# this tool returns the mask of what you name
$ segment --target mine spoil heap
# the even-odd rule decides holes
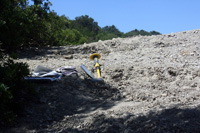
[[[76,46],[60,46],[41,49],[27,50],[17,61],[28,63],[32,72],[39,64],[52,69],[63,66],[72,66],[76,67],[78,74],[78,79],[72,76],[64,77],[59,82],[45,83],[37,83],[37,89],[40,93],[39,99],[28,105],[23,113],[23,117],[19,118],[18,123],[11,127],[5,132],[99,132],[124,132],[128,133],[137,132],[200,132],[200,38],[200,30],[188,31],[163,35],[149,36],[138,36],[127,38],[117,38],[110,40],[102,41]],[[98,53],[102,55],[99,61],[101,69],[101,73],[104,83],[95,83],[90,80],[80,68],[83,63],[94,74],[94,62],[88,59],[91,53]]]

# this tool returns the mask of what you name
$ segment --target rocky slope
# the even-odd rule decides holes
[[[63,78],[61,81],[50,83],[37,83],[37,89],[40,93],[40,98],[28,106],[17,124],[6,131],[9,132],[101,132],[124,132],[128,133],[135,132],[200,132],[200,52],[200,30],[193,30],[184,32],[154,36],[139,36],[127,38],[116,38],[112,40],[103,41],[71,47],[53,47],[28,50],[24,53],[18,61],[26,62],[30,65],[30,69],[33,70],[39,65],[45,66],[54,69],[63,66],[76,66],[78,73],[78,78],[72,76]],[[80,67],[81,64],[85,64],[89,70],[94,71],[93,67],[94,63],[89,59],[89,55],[96,52],[102,55],[100,60],[102,75],[106,83],[94,83],[89,80]]]

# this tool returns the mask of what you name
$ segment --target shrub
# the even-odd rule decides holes
[[[13,98],[13,96],[10,91],[9,89],[10,88],[5,85],[6,84],[0,83],[0,107],[1,108],[0,113],[0,117],[2,121],[2,123],[0,123],[1,124],[3,124],[3,121],[7,123],[12,121],[14,118],[14,114],[10,106],[7,105],[11,105],[11,102]]]
[[[0,59],[1,60],[0,67],[0,102],[0,125],[8,123],[12,121],[23,108],[23,104],[27,101],[29,95],[33,93],[32,89],[24,79],[24,77],[28,75],[29,73],[28,65],[24,63],[15,63],[12,59],[4,57]]]

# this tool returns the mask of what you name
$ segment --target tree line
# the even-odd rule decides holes
[[[96,21],[92,18],[87,15],[77,17],[73,20],[71,20],[67,17],[63,15],[59,16],[56,12],[50,10],[51,2],[48,0],[31,0],[35,3],[32,5],[29,4],[28,0],[1,0],[0,5],[0,28],[1,32],[0,37],[0,41],[2,48],[11,49],[15,49],[16,47],[33,46],[58,45],[71,45],[87,43],[96,41],[101,40],[105,40],[114,38],[119,37],[126,37],[140,35],[157,35],[161,33],[154,31],[148,32],[143,30],[139,30],[135,29],[127,33],[124,33],[118,30],[114,25],[110,26],[100,27]]]

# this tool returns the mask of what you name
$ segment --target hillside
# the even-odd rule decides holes
[[[182,32],[163,35],[143,36],[138,36],[126,38],[117,38],[110,40],[103,41],[77,46],[61,46],[26,50],[17,61],[26,62],[30,65],[30,69],[33,70],[39,65],[54,69],[63,66],[75,66],[78,72],[78,78],[70,77],[64,77],[61,81],[50,83],[38,83],[37,88],[40,93],[40,97],[35,101],[27,106],[25,111],[19,121],[5,132],[86,132],[125,132],[129,133],[134,132],[200,132],[200,52],[200,30],[195,30]],[[94,63],[89,58],[90,54],[96,52],[102,55],[100,60],[102,76],[105,82],[100,84],[94,83],[89,80],[81,69],[79,65],[84,64],[92,71]]]

